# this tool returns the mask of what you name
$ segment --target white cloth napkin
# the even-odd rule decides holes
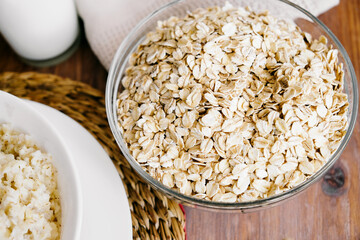
[[[109,69],[111,62],[116,51],[122,41],[132,28],[142,19],[163,5],[172,1],[173,0],[88,0],[76,0],[78,11],[84,22],[86,35],[92,49],[103,65],[107,69]],[[331,8],[339,4],[339,0],[290,0],[308,10],[315,15],[319,15],[325,12]]]

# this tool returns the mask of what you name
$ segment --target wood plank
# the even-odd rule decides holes
[[[13,51],[0,34],[0,71],[14,71],[16,72],[33,71],[44,73],[51,73],[77,80],[87,83],[100,90],[105,91],[107,72],[91,50],[89,45],[86,40],[84,32],[82,32],[80,45],[77,51],[67,60],[55,66],[49,67],[34,67],[24,64],[20,59]]]

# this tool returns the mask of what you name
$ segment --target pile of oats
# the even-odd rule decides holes
[[[57,180],[57,171],[53,165],[52,160],[52,156],[48,153],[40,149],[31,137],[12,128],[10,124],[0,123],[0,240],[59,240],[61,232],[61,206]]]
[[[159,23],[155,31],[148,33],[145,40],[131,56],[130,64],[122,81],[125,90],[118,96],[118,115],[119,127],[132,155],[145,171],[168,187],[187,195],[214,201],[239,202],[265,198],[292,188],[308,178],[322,167],[337,148],[346,132],[348,104],[347,96],[343,91],[343,65],[338,63],[338,50],[328,47],[326,37],[314,39],[295,25],[275,18],[266,12],[256,13],[250,10],[227,5],[223,8],[217,7],[196,10],[183,18],[174,17]]]

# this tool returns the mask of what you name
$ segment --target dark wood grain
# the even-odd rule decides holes
[[[51,73],[77,80],[87,83],[100,90],[104,91],[106,83],[107,73],[105,69],[100,63],[94,54],[91,50],[83,32],[81,34],[81,41],[80,46],[76,52],[67,60],[55,66],[49,67],[41,67],[43,68],[29,66],[22,62],[18,56],[12,50],[0,34],[0,72],[7,71],[23,72],[26,71],[34,71],[44,73]]]
[[[350,142],[335,167],[341,168],[344,173],[344,183],[339,192],[330,196],[324,193],[323,188],[326,183],[322,180],[312,186],[307,190],[294,198],[282,203],[278,206],[252,213],[222,213],[212,212],[186,207],[187,219],[187,231],[189,240],[202,239],[210,240],[227,239],[324,239],[360,239],[360,152],[360,131],[359,124],[357,124]],[[85,82],[103,91],[105,87],[107,73],[91,51],[87,42],[83,39],[80,47],[70,59],[54,67],[44,68],[36,68],[28,66],[22,63],[1,37],[0,40],[0,71],[34,71],[51,73]],[[341,4],[319,17],[335,33],[346,49],[353,63],[357,76],[360,76],[360,0],[341,0]]]

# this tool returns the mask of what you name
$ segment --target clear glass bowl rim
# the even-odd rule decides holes
[[[245,202],[238,202],[232,203],[204,200],[189,196],[180,193],[167,187],[146,173],[131,155],[126,145],[118,128],[117,123],[116,105],[118,90],[121,79],[117,74],[119,69],[123,67],[119,63],[120,59],[128,56],[123,56],[130,43],[131,37],[148,21],[154,16],[172,6],[185,1],[183,0],[174,0],[155,11],[138,23],[122,42],[115,55],[111,64],[107,80],[105,97],[106,109],[109,125],[118,145],[126,159],[139,175],[149,183],[153,187],[171,197],[181,201],[183,203],[211,209],[232,210],[245,210],[273,205],[281,201],[292,197],[306,189],[315,182],[319,180],[332,166],[341,155],[350,139],[356,122],[358,110],[358,103],[359,99],[357,81],[354,69],[350,59],[345,49],[337,38],[330,30],[327,26],[309,12],[301,7],[287,0],[275,0],[284,3],[296,9],[301,12],[309,18],[323,30],[331,39],[335,43],[336,47],[343,56],[345,63],[344,67],[348,67],[351,80],[351,87],[353,90],[352,103],[352,112],[347,131],[339,147],[324,166],[307,180],[293,188],[284,192],[267,198]]]

